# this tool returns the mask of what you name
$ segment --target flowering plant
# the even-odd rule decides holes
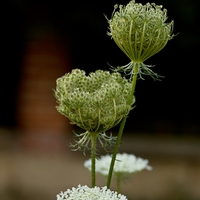
[[[136,157],[132,155],[118,153],[121,139],[128,115],[132,109],[135,101],[134,93],[138,77],[143,79],[142,74],[149,75],[155,79],[159,79],[161,77],[152,71],[149,65],[145,65],[143,62],[160,51],[166,45],[169,40],[173,38],[172,32],[173,28],[173,21],[167,23],[167,11],[154,3],[143,5],[132,0],[126,6],[120,5],[116,5],[112,15],[111,20],[107,18],[109,26],[109,35],[126,56],[132,61],[128,65],[122,66],[116,68],[112,67],[113,72],[99,70],[91,73],[87,76],[83,70],[75,69],[61,77],[57,79],[56,84],[55,94],[58,104],[56,107],[59,112],[68,118],[72,124],[75,124],[86,131],[80,134],[74,134],[79,138],[71,146],[76,150],[91,151],[91,159],[87,160],[84,164],[91,172],[91,187],[78,185],[78,188],[73,188],[57,195],[57,200],[74,199],[126,199],[125,195],[120,195],[120,181],[123,177],[135,172],[141,171],[144,169],[150,170],[153,168],[148,165],[148,160]],[[113,147],[112,155],[103,156],[98,159],[96,151],[97,149],[97,140],[104,147],[108,145]],[[107,176],[106,186],[102,188],[96,187],[96,171]],[[109,189],[113,174],[118,178],[118,191],[114,192]],[[107,135],[106,132],[118,124],[120,124],[117,138]],[[125,78],[128,74],[129,78]]]
[[[154,3],[150,4],[143,5],[132,0],[126,6],[120,5],[116,5],[110,20],[108,20],[110,32],[107,34],[112,37],[117,45],[123,52],[131,61],[130,63],[124,66],[113,68],[115,72],[116,71],[121,71],[131,76],[131,77],[135,74],[139,74],[141,79],[143,74],[149,75],[158,80],[159,75],[153,72],[149,67],[152,67],[149,65],[145,65],[143,62],[163,49],[169,40],[173,38],[174,35],[172,35],[174,21],[168,23],[166,22],[167,18],[167,10],[165,9],[162,10],[162,6],[159,6]],[[120,11],[116,11],[118,7]]]
[[[99,70],[86,76],[85,71],[79,69],[75,69],[70,73],[68,73],[61,77],[56,80],[57,86],[55,93],[55,96],[59,104],[56,108],[60,113],[69,118],[70,122],[73,124],[75,124],[87,132],[78,135],[79,139],[76,144],[72,146],[78,149],[89,149],[89,143],[94,138],[98,138],[102,145],[105,146],[105,142],[108,143],[113,140],[106,135],[105,136],[105,132],[115,126],[120,122],[122,118],[128,114],[131,109],[134,102],[134,96],[131,97],[130,101],[128,101],[129,94],[131,91],[131,83],[116,72],[111,74],[110,72],[106,71]]]

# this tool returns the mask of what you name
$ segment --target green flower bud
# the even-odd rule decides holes
[[[112,17],[109,21],[110,32],[109,34],[114,40],[119,47],[132,61],[137,62],[143,62],[161,50],[173,36],[171,35],[173,28],[173,21],[166,23],[167,17],[167,10],[165,9],[162,10],[162,6],[159,6],[153,3],[152,4],[148,3],[145,5],[139,4],[134,1],[130,1],[126,6],[119,6],[119,11],[115,11],[118,7],[116,4]]]
[[[148,3],[145,6],[132,0],[126,6],[120,5],[116,5],[110,20],[108,20],[110,32],[108,34],[113,38],[115,42],[118,46],[126,55],[131,61],[131,63],[123,67],[129,70],[122,70],[130,72],[132,67],[134,67],[133,63],[142,63],[149,58],[160,51],[167,43],[173,36],[172,34],[174,21],[168,23],[166,22],[167,18],[167,10],[153,3],[152,4]],[[149,69],[145,69],[150,66],[144,65],[139,66],[144,70],[140,70],[145,74],[150,74],[153,72]],[[119,7],[118,11],[115,10]]]
[[[55,96],[57,100],[58,104],[57,109],[60,113],[68,118],[72,124],[75,124],[85,130],[91,133],[99,133],[104,132],[109,129],[113,127],[119,123],[123,117],[127,115],[131,109],[134,102],[134,96],[130,104],[128,100],[131,89],[131,84],[128,80],[124,78],[117,72],[111,74],[107,71],[98,70],[94,73],[90,73],[87,77],[83,70],[78,69],[74,69],[71,73],[68,73],[61,77],[57,79],[56,84]]]

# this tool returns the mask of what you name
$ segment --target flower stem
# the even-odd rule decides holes
[[[126,122],[127,116],[124,116],[120,124],[120,128],[119,129],[117,138],[115,146],[113,152],[112,159],[110,165],[110,167],[107,180],[107,188],[110,188],[111,181],[113,172],[114,164],[115,164],[116,156],[118,152],[119,147],[121,140],[121,139]],[[131,100],[132,102],[132,97],[134,94],[135,88],[136,86],[137,76],[139,68],[139,63],[134,63],[134,73],[132,79],[132,87],[130,95],[128,100],[129,104]]]
[[[110,185],[112,177],[114,165],[116,158],[116,154],[117,156],[119,146],[121,139],[123,131],[126,121],[127,116],[125,116],[122,120],[120,124],[120,126],[117,139],[113,152],[112,159],[110,165],[110,167],[107,180],[107,188],[110,188]]]
[[[96,183],[96,174],[95,170],[96,158],[96,144],[97,134],[95,133],[91,133],[91,183],[92,187],[95,187]]]

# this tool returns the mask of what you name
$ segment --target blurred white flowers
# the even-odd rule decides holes
[[[106,187],[101,187],[101,188],[96,186],[93,188],[89,188],[89,187],[85,185],[85,186],[78,185],[77,189],[73,187],[71,190],[69,188],[68,190],[64,192],[60,192],[57,196],[57,200],[65,200],[69,199],[73,200],[77,199],[78,200],[82,199],[85,200],[109,200],[127,200],[126,196],[116,193],[118,192],[112,191],[105,186]]]
[[[148,170],[152,170],[152,167],[148,165],[148,161],[149,162],[147,159],[143,159],[132,154],[123,153],[123,154],[118,153],[116,157],[116,159],[113,172],[115,174],[121,173],[122,174],[128,174],[133,173],[141,171],[145,169]],[[98,172],[106,176],[108,175],[111,159],[111,155],[104,155],[106,156],[101,156],[99,160],[98,158],[96,161],[96,172]],[[91,159],[84,161],[84,165],[87,169],[91,170]]]

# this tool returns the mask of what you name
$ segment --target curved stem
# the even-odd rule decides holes
[[[119,130],[115,146],[113,152],[112,161],[111,159],[110,167],[107,180],[107,188],[110,188],[111,179],[112,179],[113,170],[116,158],[121,140],[121,139],[126,122],[127,116],[126,116],[124,117],[123,117],[122,121],[121,121]],[[128,101],[129,104],[132,100],[132,96],[134,95],[135,88],[136,86],[137,76],[139,69],[139,63],[135,63],[134,70],[134,74],[132,78],[132,87],[131,91]]]
[[[92,187],[95,187],[96,183],[96,174],[95,170],[96,158],[96,144],[97,134],[95,133],[91,133],[91,183]]]

